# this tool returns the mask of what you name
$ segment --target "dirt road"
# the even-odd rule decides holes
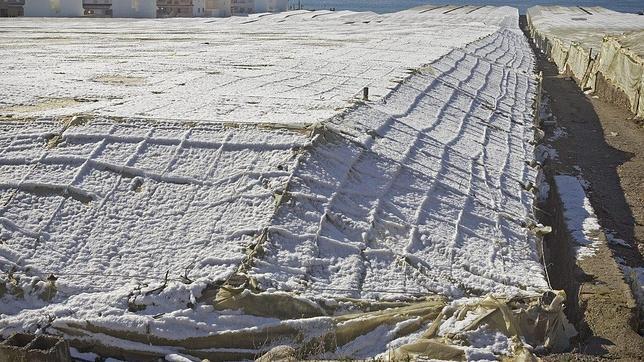
[[[577,262],[578,275],[571,275],[577,284],[578,298],[577,313],[582,319],[578,324],[581,334],[572,354],[550,356],[556,360],[590,360],[601,357],[628,360],[641,360],[644,356],[644,338],[638,334],[637,315],[632,297],[623,279],[619,264],[634,267],[641,267],[644,248],[644,124],[633,119],[633,115],[626,111],[592,96],[583,93],[572,79],[558,73],[556,66],[537,52],[539,70],[543,72],[543,90],[550,100],[550,107],[557,125],[547,127],[544,142],[556,151],[557,157],[549,166],[551,174],[568,174],[580,176],[587,181],[587,192],[601,225],[607,233],[608,240],[593,257]]]

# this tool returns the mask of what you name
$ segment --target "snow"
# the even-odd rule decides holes
[[[81,352],[76,349],[77,348],[71,347],[70,348],[70,353],[71,357],[81,361],[94,361],[100,356],[96,354],[89,352]]]
[[[2,75],[3,86],[0,90],[0,114],[19,116],[47,116],[68,115],[82,112],[107,116],[210,121],[309,123],[326,120],[361,96],[363,87],[369,87],[370,99],[380,99],[412,69],[437,59],[453,49],[493,33],[501,22],[513,19],[515,9],[487,7],[470,14],[453,13],[449,16],[413,11],[382,15],[346,12],[291,12],[219,19],[44,19],[12,18],[0,22],[0,57],[3,61]]]
[[[412,343],[426,332],[427,324],[415,332],[400,338],[395,337],[400,329],[417,322],[418,318],[397,323],[393,328],[385,325],[381,325],[370,332],[353,340],[332,353],[328,353],[315,357],[321,359],[365,359],[374,358],[387,359],[389,352],[406,343]],[[473,330],[465,331],[464,328],[481,316],[473,313],[468,313],[464,320],[455,322],[452,318],[446,319],[440,328],[439,336],[445,336],[448,332],[458,333],[467,344],[455,347],[462,348],[468,361],[497,361],[498,357],[511,355],[513,343],[507,336],[484,325],[480,326]],[[382,346],[386,347],[383,352]]]
[[[514,347],[513,341],[507,336],[500,332],[482,324],[473,329],[467,330],[477,319],[481,318],[481,314],[475,311],[469,311],[462,317],[455,313],[451,313],[451,316],[442,320],[438,330],[438,336],[460,340],[467,342],[458,347],[463,349],[468,361],[494,361],[499,360],[499,357],[511,355]],[[460,306],[465,305],[474,301],[472,298],[464,298],[454,301],[444,309],[445,312],[454,311]]]
[[[505,296],[538,295],[548,289],[538,252],[536,236],[525,226],[533,223],[534,185],[540,171],[530,165],[540,151],[534,145],[534,106],[538,88],[531,49],[519,29],[517,9],[486,7],[470,14],[454,11],[450,15],[412,10],[386,15],[345,12],[297,12],[224,19],[119,20],[115,19],[10,19],[0,23],[0,53],[7,62],[1,72],[7,86],[0,88],[0,269],[0,280],[11,288],[0,299],[0,331],[4,336],[18,330],[59,332],[80,323],[177,340],[289,323],[310,337],[332,329],[329,316],[290,321],[248,315],[234,310],[219,311],[200,300],[204,289],[235,274],[249,255],[249,247],[263,240],[263,251],[245,271],[268,293],[292,293],[302,300],[333,303],[346,297],[368,300],[401,300],[437,294],[451,299],[493,293]],[[341,356],[371,357],[383,352],[409,320],[381,327],[341,348]],[[178,348],[133,342],[95,333],[100,342],[178,359],[185,357]],[[499,353],[504,342],[494,336],[489,353]],[[369,101],[360,100],[363,86],[369,86]]]
[[[548,139],[548,141],[556,141],[567,136],[568,134],[565,127],[556,127],[553,131],[551,136]]]
[[[14,269],[17,274],[44,277],[50,274],[58,276],[57,312],[89,310],[95,313],[123,308],[131,291],[145,282],[160,284],[167,270],[175,283],[184,275],[195,282],[223,280],[235,270],[246,254],[245,249],[268,221],[273,211],[274,192],[285,186],[289,175],[277,166],[291,168],[295,161],[293,149],[309,144],[306,135],[282,129],[265,130],[252,126],[238,127],[233,133],[228,127],[216,125],[189,126],[177,123],[147,125],[141,122],[115,124],[101,119],[95,119],[81,126],[69,128],[60,133],[65,141],[52,150],[43,147],[46,137],[62,130],[56,121],[20,122],[3,122],[1,136],[7,146],[0,151],[0,169],[8,171],[28,164],[28,172],[21,171],[21,179],[4,184],[0,224],[4,241],[0,246],[0,263],[4,271]],[[171,300],[185,304],[191,300],[189,286],[178,282]],[[15,313],[26,307],[38,307],[43,304],[35,300],[33,306],[0,306],[1,313]],[[94,196],[86,199],[75,198],[72,190],[80,190]],[[131,186],[138,176],[137,188]]]
[[[384,324],[379,326],[372,331],[353,340],[332,353],[328,353],[317,357],[321,359],[367,359],[378,353],[381,348],[394,338],[395,333],[390,326]]]
[[[537,146],[537,157],[539,162],[543,162],[547,160],[557,160],[559,156],[558,151],[554,148],[546,144],[541,144]]]
[[[443,321],[439,328],[438,335],[441,336],[448,336],[446,335],[457,333],[463,330],[467,327],[481,315],[472,311],[468,311],[463,318],[459,320],[457,316],[452,316]],[[454,301],[453,305],[457,303]]]
[[[476,329],[464,333],[470,345],[464,349],[468,361],[496,361],[498,356],[511,355],[513,343],[507,336],[497,331],[488,330],[487,326],[481,326]]]
[[[198,359],[192,358],[187,357],[179,354],[172,353],[165,356],[165,360],[169,362],[192,362],[199,361]]]
[[[579,180],[575,176],[559,175],[554,177],[559,195],[563,204],[565,221],[569,231],[573,239],[577,244],[576,249],[577,258],[582,259],[594,255],[595,250],[601,243],[598,234],[601,230],[597,217],[585,192]]]
[[[532,159],[535,149],[527,143],[532,137],[531,124],[533,117],[529,102],[533,98],[537,83],[529,76],[532,65],[528,46],[521,35],[506,31],[474,43],[463,50],[455,51],[429,66],[436,75],[429,72],[412,77],[382,102],[366,105],[345,116],[334,119],[330,124],[351,139],[327,138],[298,163],[289,187],[292,202],[279,209],[270,228],[265,257],[251,273],[266,287],[296,291],[311,296],[319,295],[382,298],[428,293],[459,296],[467,291],[513,294],[525,289],[535,291],[546,287],[533,240],[520,221],[530,219],[533,195],[520,187],[535,180],[537,172],[525,164],[526,159]],[[496,104],[514,119],[491,111],[485,106],[488,102]],[[513,48],[516,52],[507,52],[503,47]]]

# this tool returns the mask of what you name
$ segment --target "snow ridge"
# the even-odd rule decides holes
[[[446,55],[403,82],[381,102],[363,104],[329,122],[320,137],[298,163],[288,186],[289,201],[279,207],[269,229],[265,255],[251,272],[265,288],[296,291],[310,297],[317,295],[382,299],[435,293],[456,297],[466,294],[538,292],[547,288],[535,241],[524,225],[532,218],[533,195],[521,186],[535,180],[537,172],[525,163],[533,158],[533,102],[536,90],[531,53],[524,36],[506,29]]]

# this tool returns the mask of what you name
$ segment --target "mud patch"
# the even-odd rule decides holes
[[[16,105],[5,107],[0,107],[0,114],[25,113],[29,113],[45,111],[69,107],[77,105],[83,103],[73,98],[57,98],[55,99],[46,99],[36,103],[28,105]]]

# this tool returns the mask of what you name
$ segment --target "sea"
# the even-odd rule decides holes
[[[483,0],[485,1],[467,0],[429,1],[425,0],[289,0],[289,4],[297,6],[300,2],[303,9],[313,10],[328,9],[360,11],[372,11],[378,13],[383,13],[394,12],[407,9],[418,6],[431,4],[432,5],[450,4],[457,5],[480,5],[511,6],[519,8],[520,14],[525,14],[526,9],[535,5],[554,5],[591,7],[592,6],[599,6],[621,12],[638,13],[644,11],[644,0],[630,0],[596,1],[587,0],[577,1],[553,0],[519,1],[499,0]]]

